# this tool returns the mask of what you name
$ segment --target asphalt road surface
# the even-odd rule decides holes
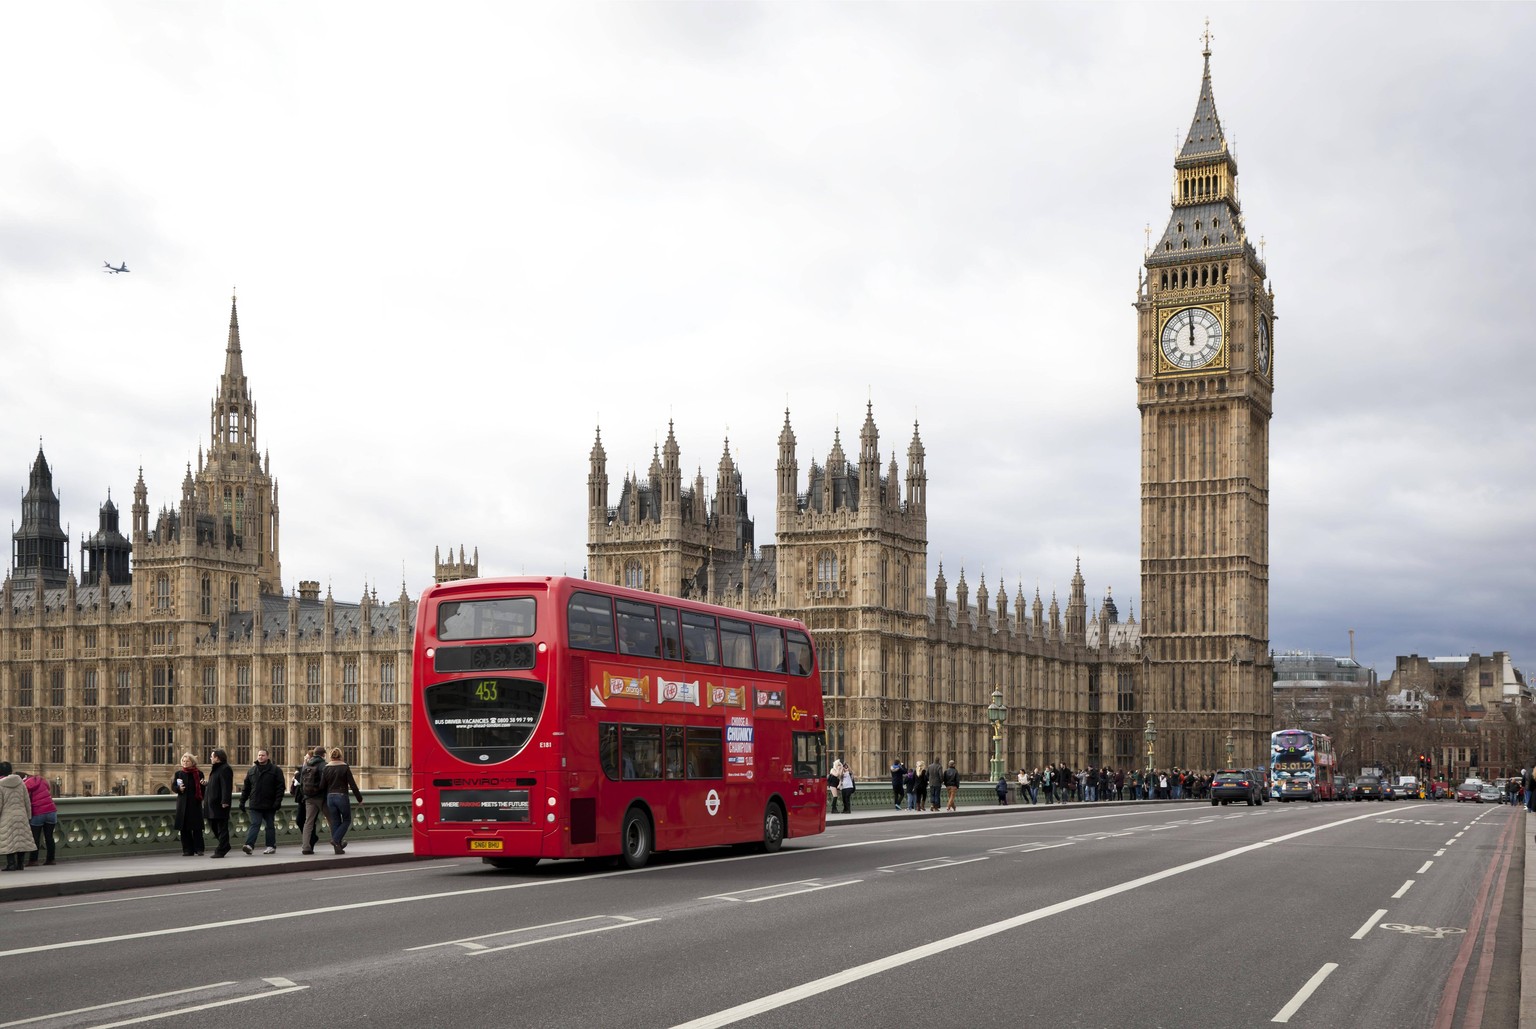
[[[976,817],[914,817],[842,826],[769,855],[714,850],[661,856],[633,873],[548,861],[528,875],[498,872],[471,860],[442,860],[0,904],[0,1027],[251,1024],[347,1026],[754,1027],[976,1026],[1127,1027],[1514,1027],[1517,1023],[1522,809],[1419,802],[1215,806],[1013,807]]]

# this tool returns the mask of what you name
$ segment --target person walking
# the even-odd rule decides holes
[[[930,771],[924,762],[918,761],[913,792],[909,796],[909,807],[915,802],[915,811],[923,812],[929,791]]]
[[[1000,772],[996,787],[999,805],[1007,805],[1008,782],[1006,776]]]
[[[283,775],[269,757],[268,750],[262,749],[257,752],[256,761],[245,777],[240,796],[240,811],[251,810],[250,825],[242,850],[248,855],[252,854],[260,830],[264,824],[266,848],[263,853],[268,855],[276,853],[276,812],[280,809],[284,793]]]
[[[343,759],[343,754],[339,747],[330,751],[330,760],[322,772],[322,781],[330,824],[333,850],[337,854],[343,853],[346,845],[345,837],[352,821],[350,799],[347,793],[349,787],[360,806],[364,803],[364,798],[350,768]]]
[[[904,769],[902,763],[898,758],[892,761],[890,771],[895,810],[901,811],[904,789]]]
[[[835,812],[840,794],[843,765],[841,759],[836,759],[830,769],[827,781],[828,793],[828,812]]]
[[[22,776],[28,791],[31,808],[30,825],[35,845],[27,864],[38,865],[40,853],[46,850],[44,865],[55,865],[55,831],[58,819],[56,805],[47,782],[41,775]]]
[[[960,781],[954,760],[950,759],[942,774],[942,783],[947,795],[946,811],[956,811],[956,800]]]
[[[211,763],[204,790],[203,808],[208,830],[214,835],[217,845],[212,858],[223,858],[231,848],[229,834],[230,811],[233,794],[233,772],[224,749],[214,749],[211,754]]]
[[[910,811],[916,811],[916,770],[911,766],[904,766],[903,775],[903,787],[906,809]]]
[[[842,808],[842,813],[846,814],[850,812],[851,799],[856,789],[856,781],[850,766],[840,763],[842,767],[841,780],[839,784]]]
[[[30,794],[22,777],[13,773],[11,762],[0,760],[0,852],[6,856],[4,871],[23,871],[35,843],[30,824],[31,814]]]
[[[206,787],[206,777],[199,767],[193,754],[185,753],[181,757],[180,768],[174,773],[172,787],[176,797],[176,804],[174,824],[179,833],[184,856],[199,856],[204,853],[205,845],[203,801]]]
[[[300,810],[301,854],[313,854],[318,838],[319,826],[326,804],[323,774],[326,764],[324,746],[315,746],[297,772]]]
[[[929,794],[930,810],[937,813],[940,809],[940,804],[942,788],[942,770],[939,758],[935,757],[928,765],[929,773]]]

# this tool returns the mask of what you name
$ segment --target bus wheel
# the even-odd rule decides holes
[[[539,859],[526,857],[496,858],[486,857],[481,860],[497,869],[525,873],[531,872],[537,864]]]
[[[765,853],[773,853],[779,850],[785,836],[785,817],[782,809],[777,802],[770,802],[765,813],[763,827],[763,840],[762,847]]]
[[[621,830],[622,852],[622,860],[626,867],[633,869],[641,868],[647,863],[653,848],[653,833],[651,824],[644,811],[638,808],[631,808],[626,814]]]

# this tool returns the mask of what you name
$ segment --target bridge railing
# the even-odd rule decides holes
[[[60,858],[74,859],[119,856],[181,850],[180,835],[175,826],[175,797],[166,795],[57,798],[58,822],[54,835]],[[347,838],[402,838],[410,836],[409,789],[363,791],[366,803],[351,805],[353,821]],[[299,809],[287,796],[275,819],[278,837],[297,843],[301,830],[294,820]],[[250,817],[236,808],[231,811],[230,837],[236,847],[248,829]],[[328,830],[322,817],[321,838],[326,841]]]

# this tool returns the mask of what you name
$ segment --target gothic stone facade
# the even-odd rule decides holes
[[[82,546],[89,579],[78,583],[68,570],[47,460],[39,452],[13,549],[13,567],[0,589],[0,696],[7,760],[53,780],[62,794],[155,793],[166,787],[182,753],[190,751],[206,766],[211,749],[223,746],[239,772],[264,747],[282,767],[295,766],[304,747],[341,746],[364,788],[402,786],[409,757],[409,690],[414,604],[405,592],[388,604],[365,588],[358,604],[340,603],[309,580],[285,598],[280,579],[278,487],[257,445],[255,406],[244,374],[237,315],[232,303],[225,362],[210,415],[211,445],[183,477],[179,506],[161,508],[152,529],[142,468],[135,486],[130,543],[117,532],[117,511],[109,498],[102,508],[102,528]]]
[[[588,576],[596,579],[804,621],[817,641],[831,752],[851,762],[860,778],[878,780],[895,757],[910,762],[954,759],[968,777],[987,774],[994,746],[986,712],[997,687],[1008,708],[1001,751],[1009,768],[1061,760],[1073,764],[1138,765],[1142,725],[1138,713],[1139,653],[1134,619],[1122,624],[1111,599],[1089,620],[1083,576],[1075,571],[1065,614],[1053,596],[1048,616],[1037,591],[1031,612],[1020,589],[1011,603],[1001,583],[994,601],[983,578],[973,602],[962,570],[952,599],[941,567],[928,594],[925,452],[915,425],[904,479],[894,460],[881,470],[879,437],[870,405],[860,434],[858,459],[849,459],[836,437],[824,465],[812,461],[803,492],[789,412],[778,440],[776,542],[756,549],[741,478],[727,446],[717,471],[717,492],[707,503],[701,476],[684,489],[677,441],[671,426],[645,477],[625,477],[616,506],[608,506],[607,456],[599,435],[590,453]]]

